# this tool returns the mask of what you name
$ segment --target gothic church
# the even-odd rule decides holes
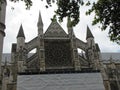
[[[25,36],[23,28],[21,24],[17,37],[17,43],[13,43],[12,45],[11,56],[11,65],[7,65],[6,61],[4,66],[0,66],[0,90],[24,90],[22,89],[18,89],[17,87],[19,79],[18,80],[19,75],[41,75],[47,74],[49,77],[49,74],[74,73],[97,73],[95,72],[100,73],[101,71],[101,76],[103,80],[104,89],[100,89],[101,90],[114,90],[113,88],[117,88],[116,90],[120,90],[118,78],[120,77],[115,77],[115,81],[114,79],[110,81],[109,78],[109,72],[107,75],[106,69],[105,69],[101,59],[101,54],[99,46],[94,40],[94,37],[91,32],[88,26],[87,27],[86,42],[84,42],[79,39],[75,36],[73,28],[71,26],[71,22],[70,18],[68,18],[67,23],[67,27],[68,33],[66,33],[62,27],[61,27],[57,21],[52,21],[45,33],[43,33],[43,27],[44,25],[42,20],[41,13],[39,13],[38,23],[37,24],[38,30],[38,34],[35,38],[28,42],[25,42]],[[5,20],[6,4],[6,0],[2,5],[0,13],[0,44],[1,42],[0,49],[0,64],[2,62],[1,61],[3,38],[5,35],[4,31],[5,27]],[[116,67],[114,63],[113,62],[110,67],[112,71],[116,69]],[[78,48],[84,51],[85,52],[80,55],[78,52]],[[30,51],[34,49],[36,49],[36,51],[34,54],[30,54]],[[98,90],[98,89],[94,89],[94,90]],[[93,90],[92,88],[90,89]],[[44,89],[47,90],[49,89]]]

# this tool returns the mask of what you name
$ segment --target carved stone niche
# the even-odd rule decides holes
[[[45,63],[46,69],[68,69],[66,68],[70,69],[68,68],[73,67],[72,60],[72,54],[71,56],[72,52],[71,54],[70,40],[45,40]]]

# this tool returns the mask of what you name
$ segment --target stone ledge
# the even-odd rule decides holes
[[[79,73],[97,73],[101,71],[99,70],[84,70],[80,71],[70,70],[64,70],[58,71],[52,70],[54,71],[48,71],[34,72],[22,72],[17,74],[20,75],[32,75],[45,74],[66,74]]]

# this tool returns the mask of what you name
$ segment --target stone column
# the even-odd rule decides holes
[[[79,59],[77,47],[76,43],[76,39],[73,35],[71,42],[72,44],[73,54],[73,58],[74,66],[76,71],[81,70],[80,60]]]
[[[45,56],[44,43],[43,35],[40,36],[39,34],[38,38],[39,44],[38,49],[39,47],[38,54],[40,65],[40,72],[43,71],[45,71]]]
[[[73,49],[73,53],[74,63],[75,69],[76,71],[81,70],[80,62],[79,59],[78,54],[78,50],[77,49]]]
[[[2,58],[3,46],[3,42],[5,34],[4,29],[5,29],[5,25],[1,23],[0,24],[0,79],[1,77],[1,62]]]
[[[1,64],[2,56],[3,46],[3,42],[5,34],[4,29],[5,31],[5,23],[6,9],[6,0],[3,0],[3,3],[0,2],[0,81],[1,79]]]

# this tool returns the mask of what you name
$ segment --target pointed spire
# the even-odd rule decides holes
[[[39,16],[37,25],[39,28],[39,24],[41,26],[42,25],[43,27],[42,16],[41,18],[41,13],[39,11]]]
[[[96,49],[99,53],[100,51],[100,49],[98,44],[96,42]]]
[[[76,37],[73,30],[72,23],[70,17],[68,17],[67,22],[68,34],[72,36],[72,37]]]
[[[72,26],[71,23],[72,25],[70,17],[68,17],[67,22],[67,26],[68,28],[72,28]]]
[[[87,32],[86,39],[90,38],[94,38],[94,37],[91,32],[88,26],[87,27]]]
[[[18,33],[17,38],[20,37],[24,37],[25,39],[25,37],[22,25],[21,25]]]
[[[110,59],[110,63],[113,63],[113,59],[111,54],[109,61]]]

